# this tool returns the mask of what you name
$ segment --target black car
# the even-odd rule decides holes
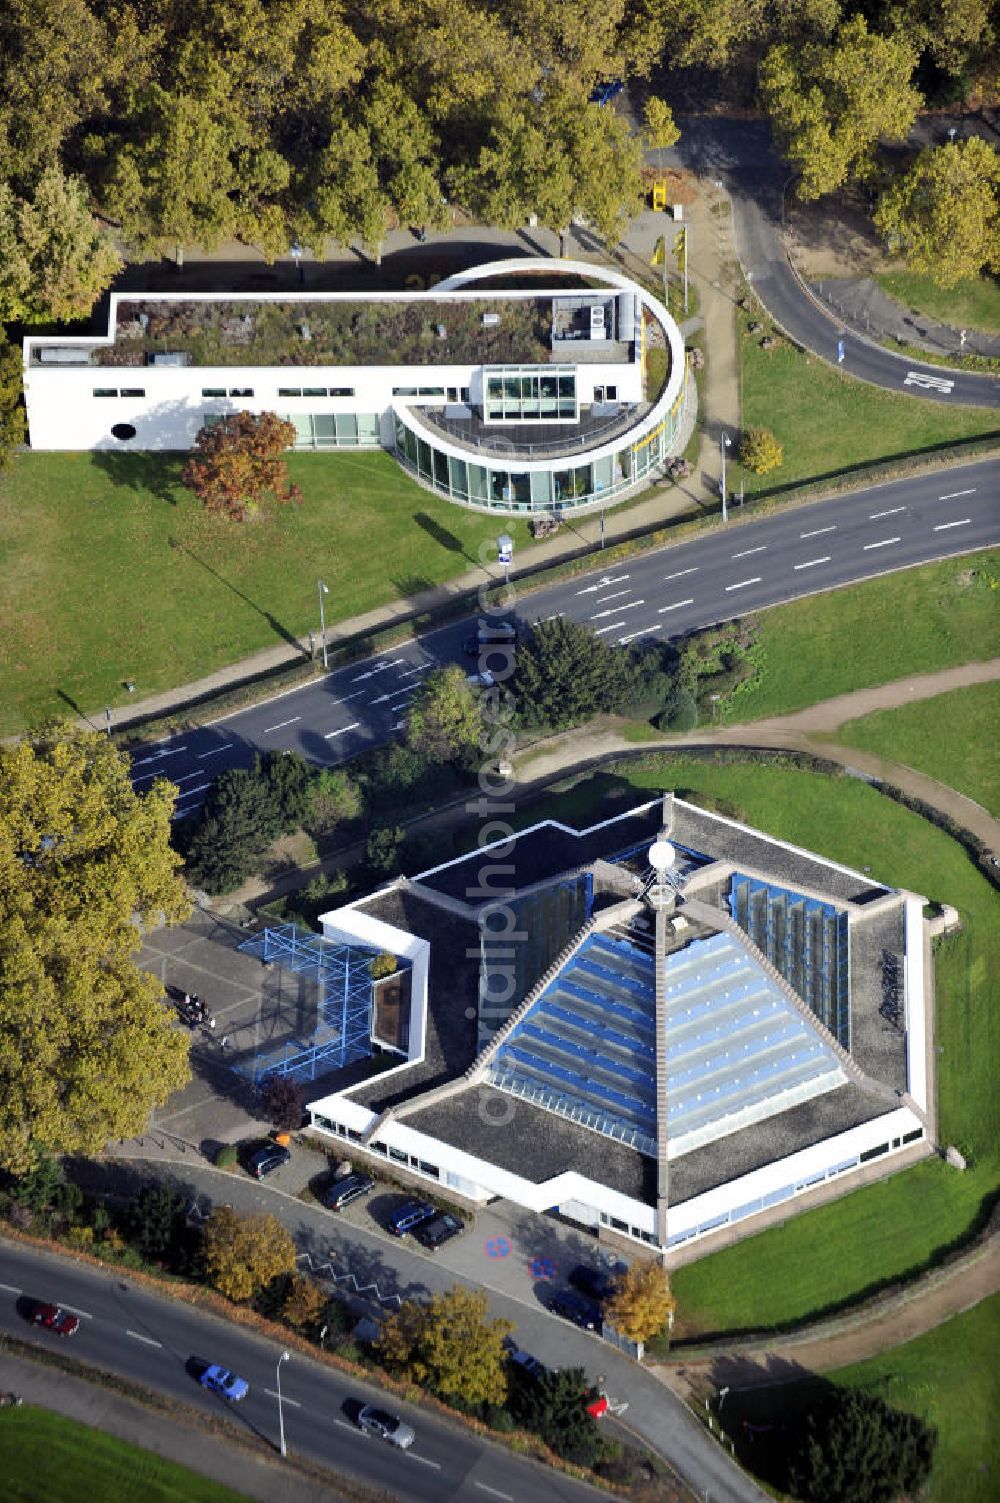
[[[552,1312],[571,1322],[580,1328],[593,1331],[600,1331],[602,1326],[602,1314],[599,1305],[574,1290],[558,1291],[552,1299],[549,1307]]]
[[[449,1213],[442,1212],[416,1226],[413,1231],[414,1238],[424,1247],[433,1251],[447,1241],[463,1232],[466,1226],[462,1221]]]
[[[291,1155],[289,1148],[275,1143],[266,1143],[254,1150],[245,1160],[246,1171],[260,1181],[272,1172],[290,1161]]]
[[[357,1173],[351,1173],[335,1181],[322,1192],[320,1198],[323,1205],[334,1211],[342,1210],[354,1200],[368,1193],[374,1188],[375,1182],[371,1177]]]
[[[578,1264],[573,1268],[568,1277],[571,1285],[590,1299],[602,1304],[614,1291],[617,1274],[583,1264]]]

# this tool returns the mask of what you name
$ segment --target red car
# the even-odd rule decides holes
[[[52,1304],[37,1304],[34,1310],[33,1322],[64,1336],[72,1336],[78,1331],[80,1324],[79,1316]]]

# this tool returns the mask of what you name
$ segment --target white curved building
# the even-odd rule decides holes
[[[512,258],[463,271],[426,292],[112,295],[107,336],[29,337],[24,341],[24,386],[31,446],[43,450],[129,449],[187,450],[204,424],[238,410],[277,412],[295,425],[297,450],[385,448],[420,482],[454,502],[488,512],[574,511],[613,504],[646,487],[678,449],[687,390],[683,339],[666,309],[640,286],[615,270],[575,261]]]

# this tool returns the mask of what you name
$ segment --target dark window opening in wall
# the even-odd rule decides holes
[[[607,385],[605,389],[605,399],[610,402],[617,400],[617,385]]]
[[[355,388],[329,388],[329,396],[332,398],[352,398],[355,394]]]
[[[409,1157],[407,1153],[391,1146],[388,1151],[388,1155],[391,1160],[404,1164],[409,1164]]]
[[[460,395],[462,403],[469,404],[471,400],[471,387],[462,387],[460,390]]]
[[[354,1142],[360,1142],[363,1136],[361,1131],[348,1127],[346,1135],[347,1135],[348,1139]]]
[[[436,1179],[440,1179],[440,1171],[438,1166],[422,1161],[413,1161],[418,1163],[420,1171],[427,1175]]]
[[[458,387],[447,387],[447,400],[452,403],[457,403],[458,399]]]
[[[305,397],[327,397],[327,388],[321,388],[317,387],[309,388],[304,387],[301,394]]]
[[[202,388],[202,394],[203,398],[225,398],[227,394],[226,388]]]
[[[235,398],[253,398],[255,391],[251,388],[234,388],[230,390],[229,396]]]
[[[136,438],[136,429],[134,425],[127,423],[120,423],[112,426],[111,432],[113,437],[120,441],[127,441]]]
[[[144,388],[122,388],[120,394],[124,398],[144,398],[146,393]]]
[[[902,1142],[905,1145],[922,1139],[924,1135],[923,1127],[919,1127],[903,1135]]]
[[[118,395],[118,390],[115,388],[95,388],[92,393],[95,398],[116,398]]]
[[[302,388],[278,388],[278,393],[279,397],[302,397]],[[216,394],[205,391],[203,395]],[[226,395],[223,391],[220,395]]]
[[[628,1224],[624,1221],[610,1216],[609,1223],[612,1229],[628,1234],[629,1230]]]
[[[883,1143],[860,1153],[859,1158],[859,1162],[863,1163],[868,1162],[889,1153],[889,1143]]]

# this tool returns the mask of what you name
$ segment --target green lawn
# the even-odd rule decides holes
[[[782,467],[762,477],[745,472],[746,494],[764,493],[793,482],[841,475],[855,465],[920,455],[960,440],[1000,432],[995,410],[944,406],[917,397],[897,395],[839,375],[826,362],[797,350],[782,339],[774,351],[762,351],[758,336],[746,335],[750,315],[740,312],[743,427],[762,426],[771,429],[785,448]],[[832,332],[830,357],[835,355]]]
[[[877,713],[849,722],[837,734],[837,740],[907,764],[965,793],[995,814],[1000,814],[1000,683],[986,683],[952,691],[928,700]]]
[[[954,289],[939,288],[929,277],[903,273],[877,275],[875,279],[889,296],[953,328],[1000,333],[1000,279],[986,276],[961,282]]]
[[[755,1328],[801,1319],[855,1298],[882,1282],[916,1273],[967,1232],[1000,1179],[1000,1101],[994,1085],[1000,1057],[1000,897],[978,873],[958,845],[928,823],[854,778],[829,779],[805,772],[752,763],[736,766],[705,765],[679,753],[675,758],[656,754],[577,784],[558,801],[562,818],[604,817],[635,802],[638,795],[670,788],[726,799],[738,806],[751,824],[859,868],[870,864],[875,877],[957,905],[965,928],[936,949],[938,1072],[942,1141],[959,1145],[971,1166],[962,1174],[933,1159],[682,1268],[674,1276],[680,1335]]]
[[[176,455],[58,454],[20,455],[0,486],[0,734],[12,732],[73,704],[88,712],[123,701],[122,680],[133,680],[140,696],[182,683],[318,625],[317,576],[328,583],[327,622],[342,619],[456,576],[477,561],[480,543],[494,543],[501,521],[440,500],[411,481],[388,454],[292,455],[289,473],[305,493],[302,506],[271,507],[256,523],[239,526],[206,514],[179,483],[181,460]],[[502,524],[522,549],[528,537],[525,523],[505,518]]]
[[[991,550],[916,568],[794,602],[760,614],[759,676],[734,696],[728,718],[740,720],[790,712],[831,697],[921,672],[929,672],[965,662],[990,659],[1000,653],[1000,550]]]
[[[245,1497],[212,1480],[106,1434],[44,1410],[26,1406],[0,1414],[0,1451],[3,1457],[4,1497],[10,1503],[165,1503],[240,1503]]]

